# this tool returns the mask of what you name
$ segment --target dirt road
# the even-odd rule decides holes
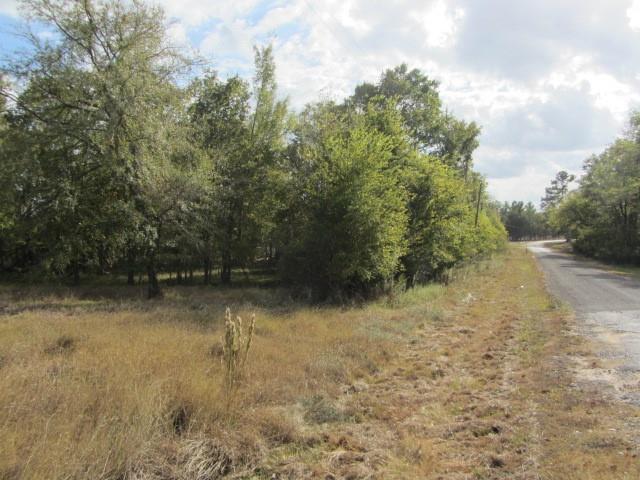
[[[544,272],[550,291],[559,299],[569,304],[576,312],[578,329],[583,334],[594,340],[596,349],[608,368],[602,368],[597,379],[613,386],[622,399],[640,404],[640,390],[637,386],[640,379],[640,282],[632,278],[606,271],[596,263],[580,259],[568,254],[558,252],[549,248],[544,242],[530,242],[527,248],[535,254]]]

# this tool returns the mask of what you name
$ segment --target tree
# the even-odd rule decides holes
[[[322,298],[343,293],[365,293],[393,278],[406,247],[406,192],[389,169],[392,157],[392,144],[389,137],[368,126],[362,116],[349,117],[337,112],[330,104],[307,110],[297,131],[291,155],[292,181],[296,184],[294,191],[298,192],[292,205],[288,224],[284,226],[289,232],[288,241],[283,247],[283,272],[286,278],[297,283],[314,287],[318,296]]]
[[[438,91],[438,82],[433,80],[417,69],[410,70],[405,63],[392,69],[386,70],[377,84],[364,83],[357,86],[353,96],[347,101],[347,105],[355,107],[364,112],[372,102],[382,105],[391,101],[401,116],[403,124],[412,147],[423,153],[437,156],[441,161],[457,170],[466,178],[472,167],[472,154],[478,146],[479,127],[473,122],[469,123],[455,118],[443,110]]]
[[[403,264],[408,286],[412,286],[417,282],[422,282],[440,277],[443,273],[469,254],[469,245],[474,233],[473,211],[470,204],[467,200],[468,192],[465,185],[451,168],[434,158],[416,155],[410,166],[403,174],[409,193],[409,227],[408,231],[409,247],[407,253],[403,258]]]
[[[269,183],[270,173],[276,166],[277,157],[284,146],[283,140],[286,110],[286,102],[277,100],[277,86],[275,80],[275,67],[271,46],[255,50],[256,71],[253,84],[253,99],[256,106],[250,111],[250,96],[248,84],[235,76],[223,83],[212,74],[199,83],[197,100],[192,107],[193,122],[200,131],[200,137],[212,160],[212,205],[211,210],[215,227],[212,233],[221,265],[221,283],[230,283],[232,266],[244,267],[252,260],[265,232],[265,228],[274,212],[264,208],[269,200]]]
[[[45,23],[55,32],[53,41],[42,43],[36,35],[29,34],[34,54],[26,60],[14,62],[8,69],[11,74],[28,85],[18,96],[5,87],[1,94],[15,102],[20,121],[15,124],[27,129],[32,147],[25,162],[29,179],[23,185],[37,183],[38,195],[30,195],[30,220],[35,224],[42,217],[49,222],[48,231],[57,233],[42,241],[46,265],[58,270],[71,268],[76,279],[82,266],[111,265],[116,253],[142,236],[134,232],[141,228],[143,238],[149,231],[142,221],[146,213],[142,187],[144,164],[156,138],[156,128],[168,106],[178,101],[178,92],[173,83],[177,75],[189,68],[189,61],[168,44],[162,10],[139,2],[74,0],[70,2],[57,0],[26,0],[23,6],[33,20]],[[51,245],[51,239],[59,239],[58,243]],[[34,179],[32,171],[40,176]]]
[[[500,215],[503,223],[508,231],[509,237],[512,241],[529,240],[544,238],[552,234],[552,231],[544,214],[536,210],[532,202],[527,203],[515,201],[510,204],[506,202],[500,207]]]
[[[543,210],[557,206],[567,194],[569,190],[569,185],[575,180],[575,176],[564,171],[561,171],[557,173],[555,178],[551,181],[551,185],[545,189],[545,195],[540,202]]]
[[[638,115],[632,114],[628,129],[625,135],[617,140],[601,154],[587,159],[584,164],[585,174],[581,179],[578,190],[567,196],[558,206],[552,216],[552,221],[568,238],[573,240],[574,248],[584,254],[618,262],[640,263],[640,137],[638,133]]]

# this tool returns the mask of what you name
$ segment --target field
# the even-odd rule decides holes
[[[178,479],[419,478],[554,478],[563,479],[640,478],[638,454],[639,408],[615,402],[595,385],[576,382],[572,369],[591,362],[589,345],[572,333],[572,314],[548,296],[534,260],[521,246],[513,246],[505,254],[458,271],[449,286],[430,285],[364,305],[346,307],[310,306],[292,300],[284,289],[262,288],[166,287],[164,299],[145,301],[141,287],[100,286],[76,287],[3,285],[0,295],[0,479]],[[221,337],[226,306],[245,319],[256,313],[256,332],[238,389],[225,388]]]

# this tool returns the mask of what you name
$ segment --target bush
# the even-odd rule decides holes
[[[282,268],[285,278],[296,283],[313,287],[317,295],[322,298],[342,293],[364,293],[392,278],[397,271],[401,256],[406,252],[406,192],[389,168],[392,155],[391,144],[387,136],[360,123],[345,133],[340,131],[321,132],[321,138],[312,144],[301,146],[298,152],[305,164],[310,166],[310,171],[300,176],[302,194],[295,210],[295,221],[290,225],[293,229],[289,244],[285,247]]]

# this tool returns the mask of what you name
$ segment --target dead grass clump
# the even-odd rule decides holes
[[[145,452],[138,457],[127,469],[126,473],[122,476],[122,480],[175,480],[175,476],[173,471],[175,466],[175,452],[160,451],[156,449],[154,450]]]
[[[176,435],[181,435],[188,429],[193,410],[189,405],[185,404],[181,404],[172,410],[170,414],[170,419],[173,431]]]
[[[62,335],[56,339],[56,340],[53,344],[49,345],[45,348],[45,353],[52,355],[56,354],[71,353],[75,348],[76,344],[76,340],[72,336],[66,335]]]
[[[349,379],[348,376],[348,371],[343,359],[339,357],[336,353],[323,352],[309,362],[305,367],[308,377],[318,379],[324,383],[329,382],[337,384],[347,383]]]
[[[181,474],[180,478],[186,480],[214,480],[222,477],[232,472],[234,466],[233,455],[227,448],[215,439],[207,438],[199,438],[185,441],[181,446],[178,455],[178,459],[180,466]]]
[[[224,349],[223,345],[216,343],[210,347],[208,351],[208,355],[214,358],[223,358],[224,354]]]
[[[236,385],[246,364],[255,328],[255,315],[252,315],[247,331],[243,331],[243,323],[241,317],[237,316],[233,319],[229,308],[227,308],[225,314],[225,333],[223,339],[223,355],[226,375],[225,376],[227,391],[231,392]]]
[[[426,474],[430,474],[437,461],[433,440],[410,436],[404,438],[398,442],[396,449],[399,456],[403,461],[411,465],[418,467],[420,473]]]
[[[322,395],[314,395],[303,401],[304,413],[304,419],[307,423],[314,424],[333,423],[347,420],[345,413],[343,411],[336,407],[334,403]]]
[[[268,411],[257,417],[256,419],[259,431],[263,438],[269,443],[273,445],[282,445],[296,443],[303,441],[297,424],[293,419],[282,412]]]

